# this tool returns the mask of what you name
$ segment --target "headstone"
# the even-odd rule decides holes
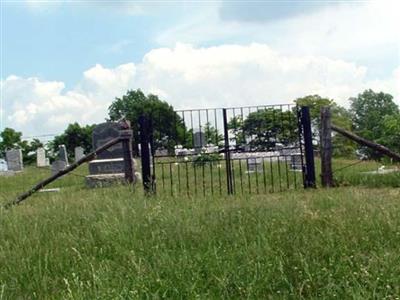
[[[41,147],[36,150],[36,153],[37,167],[46,167],[50,164],[48,164],[48,159],[46,158],[46,154],[45,149]]]
[[[291,162],[290,164],[291,170],[298,171],[302,171],[302,157],[301,153],[295,153],[291,155]]]
[[[54,175],[58,173],[59,171],[63,170],[68,166],[66,162],[62,160],[55,160],[51,165],[51,171],[52,175]]]
[[[156,149],[155,152],[155,156],[158,157],[168,156],[168,154],[169,154],[167,149]]]
[[[93,149],[94,150],[110,141],[115,138],[119,137],[120,128],[117,122],[106,122],[96,126],[93,131],[92,137],[92,141]],[[122,143],[118,143],[113,146],[102,152],[96,157],[99,159],[110,159],[119,158],[123,157]]]
[[[65,145],[60,145],[59,148],[59,160],[64,161],[68,166],[68,157],[66,147]]]
[[[8,170],[13,171],[22,171],[23,169],[23,160],[22,153],[21,149],[14,149],[6,151],[6,158],[8,169]]]
[[[206,144],[206,140],[205,133],[201,131],[196,131],[193,136],[194,148],[199,151],[201,151],[201,147],[202,149]]]
[[[79,147],[75,147],[74,152],[74,154],[75,162],[79,160],[85,156],[84,151],[84,149],[82,147],[78,146]]]
[[[248,171],[249,173],[258,172],[263,172],[262,163],[262,158],[258,157],[251,157],[247,159],[248,165]]]
[[[107,149],[98,155],[96,159],[89,162],[89,174],[86,178],[86,183],[88,187],[107,186],[116,183],[125,183],[125,167],[124,163],[122,143],[118,143]],[[93,131],[92,138],[93,150],[120,136],[120,124],[113,122],[106,122],[96,126]],[[135,162],[132,157],[133,171],[135,173]]]
[[[218,146],[210,145],[206,147],[206,153],[215,153],[219,151],[219,147]]]

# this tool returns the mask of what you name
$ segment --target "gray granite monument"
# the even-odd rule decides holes
[[[60,145],[59,148],[59,157],[58,159],[65,162],[66,164],[67,166],[68,164],[68,156],[67,152],[66,147],[65,145]]]
[[[206,137],[204,132],[200,131],[195,131],[193,135],[193,145],[196,152],[197,153],[201,152],[203,147],[207,146],[206,145]]]
[[[301,153],[294,153],[290,155],[291,161],[290,166],[291,170],[296,171],[302,171],[302,166],[303,168],[302,161],[302,157]]]
[[[51,172],[53,176],[62,170],[63,170],[68,166],[65,161],[61,160],[55,160],[51,165]]]
[[[12,149],[6,151],[6,158],[8,169],[8,170],[13,171],[22,171],[23,169],[23,161],[22,150],[20,149]]]
[[[262,158],[258,157],[249,157],[247,161],[248,169],[248,173],[258,172],[259,173],[263,172],[263,168],[262,165],[263,161]]]
[[[106,186],[117,182],[124,183],[125,181],[125,168],[124,164],[122,143],[120,142],[109,148],[103,152],[97,155],[96,159],[89,162],[89,174],[86,178],[86,183],[88,187]],[[115,138],[119,137],[120,133],[120,124],[113,122],[106,122],[96,126],[93,131],[92,138],[93,150],[94,150]],[[135,173],[135,162],[132,157],[133,171]]]

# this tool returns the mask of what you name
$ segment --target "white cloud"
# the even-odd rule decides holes
[[[161,45],[172,46],[177,42],[189,43],[197,45],[235,41],[235,43],[246,43],[254,41],[267,44],[285,54],[326,56],[332,58],[354,61],[364,64],[368,63],[375,64],[387,60],[388,52],[390,56],[389,60],[398,64],[400,60],[400,19],[399,15],[400,7],[400,2],[396,0],[390,1],[340,2],[315,10],[306,11],[302,14],[269,22],[242,22],[238,20],[226,21],[220,17],[217,6],[209,6],[200,11],[197,15],[191,15],[176,25],[158,34],[155,40]],[[254,6],[260,5],[260,11],[268,9],[268,3],[251,2],[241,6],[243,10],[250,9],[255,10]],[[277,3],[271,2],[271,10],[277,7]]]
[[[368,68],[350,62],[319,56],[300,56],[286,55],[276,51],[264,44],[253,44],[245,46],[233,45],[200,48],[184,44],[178,44],[172,48],[163,48],[155,49],[147,53],[139,64],[128,63],[112,68],[106,68],[100,65],[96,65],[84,72],[80,83],[72,89],[66,89],[63,82],[51,81],[43,81],[36,78],[23,78],[16,76],[10,76],[1,83],[6,125],[23,131],[24,135],[59,133],[71,122],[77,121],[83,124],[101,122],[107,117],[107,108],[115,98],[123,95],[129,89],[141,88],[147,93],[154,93],[170,103],[176,108],[198,108],[228,106],[240,106],[254,104],[272,104],[291,103],[294,98],[315,93],[332,98],[343,105],[347,105],[347,99],[368,88],[385,91],[394,95],[399,105],[400,93],[400,65],[395,69],[390,77],[372,81],[367,80]]]

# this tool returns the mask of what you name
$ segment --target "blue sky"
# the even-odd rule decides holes
[[[103,120],[113,97],[120,96],[128,89],[141,88],[147,92],[155,92],[178,108],[227,105],[249,101],[253,103],[287,102],[310,93],[318,93],[336,100],[346,106],[348,98],[368,87],[385,90],[397,96],[400,73],[399,26],[399,5],[397,1],[166,1],[141,2],[124,1],[13,1],[1,0],[2,49],[2,93],[0,130],[8,125],[30,134],[60,132],[70,122],[91,123]],[[78,114],[86,108],[93,108],[93,114]],[[237,89],[233,96],[232,88]]]

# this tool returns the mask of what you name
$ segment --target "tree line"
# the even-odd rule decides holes
[[[332,99],[324,98],[318,95],[311,95],[296,99],[295,104],[301,106],[309,106],[311,115],[315,146],[318,147],[320,119],[320,107],[330,105],[332,114],[332,122],[338,126],[351,131],[365,138],[384,145],[395,151],[400,151],[400,114],[398,105],[393,101],[393,96],[383,92],[378,92],[368,89],[354,97],[350,98],[350,108],[346,109],[338,104]],[[191,148],[193,144],[193,129],[187,128],[182,118],[176,113],[171,105],[152,94],[146,95],[140,90],[130,90],[120,98],[116,98],[109,107],[107,120],[114,121],[125,118],[131,122],[135,141],[139,141],[139,118],[143,113],[150,117],[152,121],[155,148],[162,148],[172,151],[176,144],[180,144],[184,147]],[[297,111],[295,107],[284,111],[275,107],[271,107],[252,112],[245,116],[236,116],[230,119],[228,125],[231,140],[239,147],[248,143],[253,149],[263,150],[274,148],[278,143],[286,145],[294,144],[298,141],[297,122]],[[39,147],[46,147],[51,158],[56,155],[59,145],[65,144],[71,158],[75,147],[80,146],[87,152],[92,151],[92,132],[95,124],[82,126],[76,123],[68,125],[64,132],[45,145],[37,138],[29,142],[22,139],[22,133],[10,128],[5,128],[0,134],[0,156],[4,156],[5,150],[13,148],[22,148],[25,163],[31,163],[35,158],[35,150]],[[363,148],[336,134],[333,138],[334,155],[348,157],[354,155],[356,151],[372,159],[380,159],[381,155],[370,150]],[[223,134],[209,123],[205,123],[202,129],[207,143],[218,144],[223,142]],[[134,151],[138,152],[137,143],[134,143]],[[250,140],[245,139],[252,136]]]

